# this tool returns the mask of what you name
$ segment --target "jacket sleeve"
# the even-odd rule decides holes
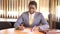
[[[49,24],[48,23],[44,18],[42,14],[41,15],[41,23],[43,24],[38,27],[42,30],[45,30],[49,28]]]
[[[23,19],[22,14],[17,20],[17,21],[14,25],[15,28],[18,28],[21,24],[23,21]]]

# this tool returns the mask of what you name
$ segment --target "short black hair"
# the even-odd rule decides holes
[[[31,5],[35,5],[36,9],[37,7],[37,3],[34,1],[30,1],[29,6]]]

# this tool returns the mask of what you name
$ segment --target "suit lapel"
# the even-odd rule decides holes
[[[29,13],[27,11],[27,23],[29,26]]]

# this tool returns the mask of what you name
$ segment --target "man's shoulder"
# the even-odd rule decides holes
[[[43,13],[37,12],[35,12],[39,15],[41,15]]]
[[[29,12],[25,11],[27,12],[23,12],[22,14],[27,14]]]

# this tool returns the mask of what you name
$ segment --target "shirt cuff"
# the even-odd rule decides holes
[[[43,25],[38,27],[41,28],[39,29],[44,30],[49,29],[49,25]]]

